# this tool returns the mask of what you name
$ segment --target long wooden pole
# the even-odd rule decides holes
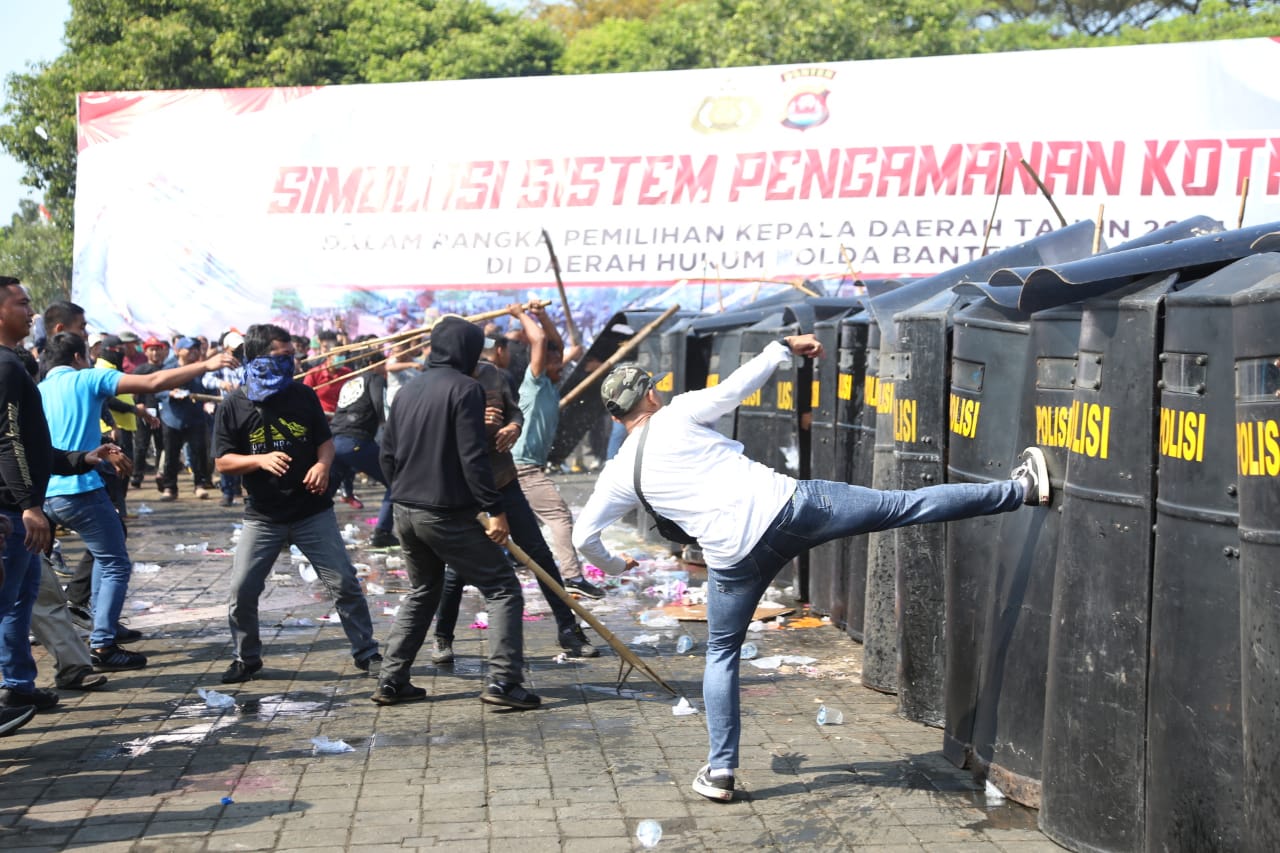
[[[571,344],[576,345],[582,345],[581,336],[573,319],[565,288],[562,279],[560,264],[549,235],[546,229],[542,229],[541,234],[548,250],[560,298],[565,315],[566,325]]]
[[[1098,210],[1097,219],[1095,225],[1095,233],[1093,237],[1092,248],[1092,254],[1097,254],[1100,249],[1103,229],[1105,205],[1100,204]]]
[[[1029,163],[1024,157],[1020,161],[1021,166],[1026,170],[1050,205],[1059,220],[1061,227],[1066,227],[1068,223],[1066,219],[1054,201],[1049,191],[1034,168]]]
[[[559,401],[562,410],[580,397],[610,370],[680,308],[678,304],[670,307],[657,318],[648,324],[622,345],[595,370]]]
[[[993,204],[993,209],[984,232],[984,240],[982,245],[981,256],[985,257],[988,252],[989,239],[994,223],[997,210],[1002,193],[1005,170],[1008,154],[1007,148],[1002,151],[1002,157],[999,171],[995,198]]]
[[[555,594],[580,617],[619,654],[625,663],[647,677],[674,696],[680,696],[679,692],[666,682],[589,611],[576,600],[540,566],[516,543],[509,537],[503,545],[518,561],[532,572],[541,580],[544,586]],[[482,525],[488,530],[490,519],[486,513],[481,513],[478,517]],[[619,690],[625,681],[627,673],[620,670],[618,685]]]
[[[1237,229],[1242,227],[1250,185],[1250,175],[1243,178],[1237,221]]]
[[[313,386],[317,389],[338,382],[343,382],[353,377],[375,369],[390,359],[383,357],[357,370],[342,375]],[[432,327],[424,327],[416,332],[423,336],[423,340],[398,355],[406,355],[424,350],[430,343],[430,331]],[[507,309],[500,309],[461,318],[471,322],[476,323],[508,314]],[[538,307],[545,307],[551,303],[546,300],[532,300],[527,304],[527,308]],[[314,368],[295,377],[296,380],[321,368]]]

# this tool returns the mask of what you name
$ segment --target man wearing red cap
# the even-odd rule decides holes
[[[157,488],[162,488],[162,483],[158,475],[162,445],[162,429],[158,424],[153,428],[145,422],[140,421],[134,435],[134,469],[132,477],[133,488],[140,488],[147,464],[148,451],[154,446],[155,468],[157,475]],[[164,365],[169,353],[168,343],[152,335],[143,342],[144,363],[135,368],[132,372],[136,375],[145,375],[164,369]],[[136,398],[139,402],[143,403],[148,413],[153,416],[158,413],[158,401],[155,394],[139,394]]]

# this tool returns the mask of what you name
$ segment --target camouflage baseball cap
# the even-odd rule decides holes
[[[628,413],[645,395],[653,386],[652,376],[646,371],[634,364],[627,364],[615,368],[605,378],[601,387],[601,394],[605,407],[612,416],[621,417]]]

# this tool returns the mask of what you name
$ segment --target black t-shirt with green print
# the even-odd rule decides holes
[[[227,454],[254,455],[277,451],[287,454],[292,460],[286,473],[279,477],[261,470],[243,476],[243,483],[247,494],[245,518],[277,523],[293,523],[333,507],[331,492],[319,496],[306,490],[302,482],[306,472],[318,461],[317,448],[331,439],[330,427],[314,391],[296,380],[260,404],[250,401],[241,388],[226,397],[219,406],[215,417],[213,451],[214,458]]]

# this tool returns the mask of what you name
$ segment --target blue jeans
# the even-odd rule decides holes
[[[87,550],[94,558],[90,603],[93,623],[89,644],[94,648],[105,648],[114,645],[115,632],[127,593],[132,566],[125,542],[125,531],[121,520],[104,488],[88,492],[47,498],[44,510],[51,523],[71,529],[80,535]]]
[[[940,522],[1011,511],[1023,505],[1022,485],[1012,480],[986,484],[950,484],[905,491],[882,491],[830,481],[799,481],[795,492],[748,555],[728,568],[708,567],[708,637],[703,692],[710,743],[709,762],[712,769],[735,769],[738,765],[741,728],[739,686],[740,650],[757,604],[783,565],[807,549],[834,539],[921,523]]]
[[[25,533],[21,513],[0,510],[11,521],[12,531],[5,541],[3,549],[4,581],[0,588],[0,669],[3,673],[3,687],[26,693],[34,689],[36,666],[32,656],[29,638],[32,610],[39,593],[42,568],[40,556],[27,551],[24,545]]]
[[[289,538],[312,564],[319,578],[335,601],[337,611],[355,661],[363,662],[378,652],[367,602],[341,537],[333,510],[329,509],[292,523],[279,523],[245,518],[234,560],[228,617],[237,659],[250,664],[262,662],[262,652],[259,621],[259,600],[283,544]]]
[[[392,504],[390,498],[390,491],[384,479],[379,458],[380,452],[378,443],[372,439],[365,439],[348,435],[334,435],[335,461],[352,473],[343,482],[348,483],[352,481],[355,472],[362,473],[384,486],[384,494],[374,530],[391,534],[393,525]]]

